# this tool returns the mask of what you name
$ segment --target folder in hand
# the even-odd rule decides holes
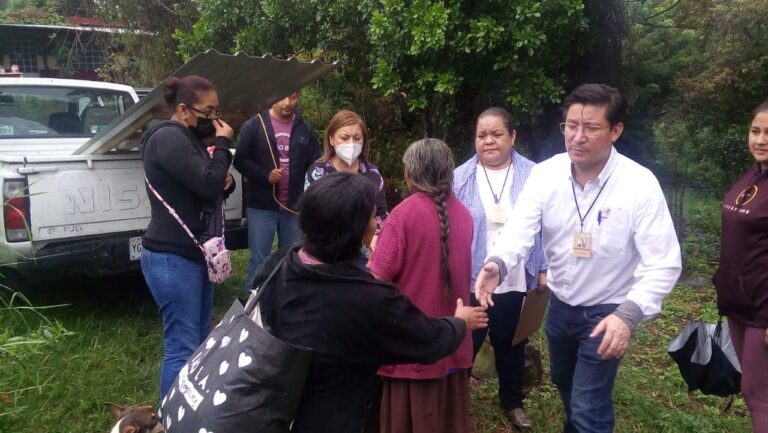
[[[528,292],[522,306],[516,330],[512,340],[512,345],[516,345],[533,335],[541,326],[549,302],[551,291],[547,286],[542,286]]]

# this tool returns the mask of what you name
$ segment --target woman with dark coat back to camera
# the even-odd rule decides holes
[[[262,302],[262,315],[277,337],[293,344],[314,349],[309,373],[291,430],[295,433],[361,433],[376,371],[381,364],[412,363],[432,363],[455,352],[467,338],[467,331],[487,325],[487,317],[481,308],[470,308],[453,299],[451,311],[440,317],[430,318],[400,293],[397,285],[376,279],[356,265],[361,254],[360,245],[371,240],[376,230],[376,187],[362,175],[338,172],[323,177],[312,184],[300,199],[299,223],[304,235],[303,245],[283,247],[267,261],[255,279],[255,285],[259,285],[285,256],[284,272],[277,272],[277,284],[271,298]]]
[[[207,267],[202,252],[158,197],[156,193],[171,207],[200,243],[213,236],[220,236],[224,222],[222,216],[222,199],[234,190],[233,178],[228,173],[232,158],[229,148],[233,134],[232,128],[219,118],[219,101],[216,89],[210,81],[198,76],[187,76],[182,78],[171,77],[164,82],[163,95],[168,109],[171,113],[170,120],[161,122],[144,133],[140,147],[147,183],[147,192],[151,206],[151,219],[143,240],[141,264],[143,274],[162,316],[164,343],[160,382],[161,398],[168,391],[180,369],[209,332],[213,299],[213,285],[208,279]],[[204,141],[213,136],[213,149],[209,152]]]

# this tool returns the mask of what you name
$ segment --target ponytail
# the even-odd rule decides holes
[[[163,99],[169,112],[173,113],[178,105],[182,103],[188,106],[190,106],[199,101],[202,94],[209,91],[216,91],[215,85],[210,81],[202,77],[195,75],[190,75],[182,78],[172,77],[167,78],[163,84]]]

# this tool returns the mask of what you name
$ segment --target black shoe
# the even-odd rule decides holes
[[[533,427],[533,423],[531,419],[525,410],[525,409],[519,407],[513,408],[504,409],[504,414],[509,421],[515,426],[522,430],[526,429],[530,429]]]

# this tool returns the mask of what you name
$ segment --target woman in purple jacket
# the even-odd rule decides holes
[[[731,338],[742,368],[741,390],[750,411],[754,433],[768,433],[768,273],[766,269],[768,265],[768,100],[754,110],[748,137],[749,150],[756,162],[726,194],[722,209],[722,228],[720,264],[713,278],[717,293],[717,302],[720,313],[727,316]]]

